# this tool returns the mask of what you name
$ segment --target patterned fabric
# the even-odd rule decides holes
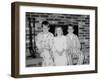
[[[53,64],[52,52],[51,49],[53,45],[53,38],[54,38],[52,33],[48,32],[49,33],[45,34],[42,32],[37,35],[36,44],[37,47],[41,57],[43,58],[42,66],[52,66]]]
[[[66,37],[64,36],[60,36],[62,37],[54,37],[54,41],[53,50],[54,64],[57,66],[63,66],[67,65],[66,51]]]
[[[69,65],[76,64],[82,64],[83,62],[83,54],[80,50],[80,42],[78,38],[75,34],[70,35],[69,33],[66,37],[66,40],[67,44],[66,42],[67,46],[67,55],[68,63]]]

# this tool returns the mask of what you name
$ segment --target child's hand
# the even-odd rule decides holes
[[[57,51],[56,49],[56,51],[59,55],[60,56],[64,53],[61,51]]]
[[[66,52],[68,56],[71,55],[71,50],[69,49],[67,50],[66,51]]]

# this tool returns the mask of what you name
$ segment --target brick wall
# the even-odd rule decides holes
[[[81,45],[81,48],[83,52],[89,54],[89,38],[90,40],[89,35],[89,15],[79,15],[65,14],[55,14],[47,13],[49,14],[45,13],[28,13],[27,11],[26,15],[26,19],[27,25],[26,24],[27,29],[26,27],[27,35],[29,30],[28,27],[29,27],[28,24],[28,18],[27,20],[28,17],[35,18],[35,28],[36,34],[40,32],[41,32],[41,22],[45,20],[46,20],[52,25],[65,25],[67,27],[68,24],[72,24],[73,26],[78,27],[77,30],[78,28],[78,33],[76,34],[78,34]],[[28,43],[28,38],[27,41]]]

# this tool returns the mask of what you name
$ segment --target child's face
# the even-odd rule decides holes
[[[60,28],[56,28],[57,36],[63,35],[62,34],[62,29]]]
[[[72,27],[70,25],[68,28],[68,33],[73,33],[74,31]]]
[[[43,25],[43,32],[46,33],[50,30],[49,29],[48,25]]]

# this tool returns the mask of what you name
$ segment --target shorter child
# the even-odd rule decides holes
[[[81,51],[80,50],[80,42],[77,36],[78,35],[76,35],[72,32],[74,32],[73,26],[70,26],[69,24],[68,29],[68,35],[67,33],[66,38],[67,44],[66,42],[67,46],[67,52],[68,58],[67,56],[68,60],[68,64],[70,65],[77,64],[82,64],[83,62],[83,55]]]
[[[53,47],[53,54],[55,66],[63,66],[67,65],[66,51],[66,38],[63,34],[62,28],[59,26],[60,27],[56,27],[55,30],[54,44]]]

